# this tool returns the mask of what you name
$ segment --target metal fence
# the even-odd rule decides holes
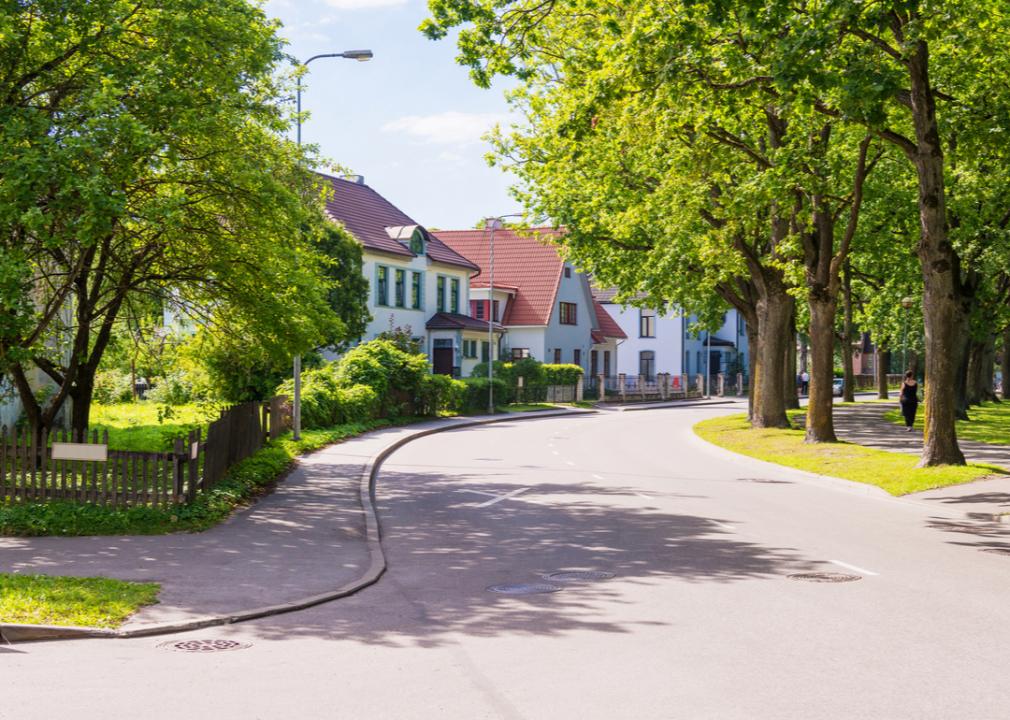
[[[266,404],[253,402],[234,406],[222,411],[220,417],[209,425],[206,441],[202,439],[200,430],[194,430],[175,440],[171,452],[138,452],[109,449],[107,431],[100,436],[97,431],[75,435],[62,431],[37,434],[27,429],[0,427],[0,502],[43,502],[57,500],[112,506],[166,506],[192,502],[200,492],[212,487],[222,479],[231,466],[256,452],[268,438],[275,438],[291,426],[290,404],[282,396]]]

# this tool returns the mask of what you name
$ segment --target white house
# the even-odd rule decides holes
[[[489,230],[435,231],[435,235],[450,248],[479,267],[480,273],[470,283],[471,316],[482,321],[489,317],[503,325],[506,331],[503,346],[505,356],[513,358],[532,357],[546,363],[567,363],[580,365],[590,377],[605,371],[604,367],[616,367],[617,344],[625,335],[603,308],[595,303],[587,276],[563,261],[550,241],[560,230],[536,229],[523,233],[503,228],[494,232],[494,284],[491,298],[490,249],[491,235]]]
[[[499,324],[492,324],[492,341],[488,342],[488,322],[467,315],[470,304],[470,277],[480,268],[450,248],[366,184],[361,176],[345,179],[322,175],[333,190],[325,205],[331,219],[341,224],[361,243],[363,251],[363,272],[370,283],[368,309],[372,317],[362,340],[368,340],[393,328],[408,329],[427,351],[435,373],[468,375],[476,364],[496,352],[503,329]]]

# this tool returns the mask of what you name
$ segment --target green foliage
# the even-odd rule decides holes
[[[128,402],[133,399],[130,375],[120,370],[113,369],[102,371],[96,373],[93,397],[94,402],[107,405]]]
[[[345,386],[335,376],[336,364],[330,364],[317,369],[302,373],[302,423],[304,428],[324,428],[351,422],[365,422],[375,417],[378,410],[378,395],[372,388],[366,385]],[[277,389],[277,393],[292,397],[294,392],[293,380],[287,380]]]
[[[119,626],[141,607],[155,603],[161,587],[156,583],[138,583],[106,578],[86,578],[43,575],[0,573],[0,617],[4,622],[33,624],[114,628]]]
[[[467,383],[463,381],[454,379],[447,375],[435,374],[428,374],[423,379],[417,401],[417,415],[436,416],[442,414],[454,414],[461,411],[466,401],[467,395]]]
[[[465,380],[465,390],[462,403],[461,411],[466,414],[482,414],[487,412],[490,392],[495,406],[511,404],[515,399],[515,392],[513,386],[503,379],[496,377],[491,382],[485,377],[472,377]]]
[[[327,223],[316,241],[316,247],[323,257],[322,270],[327,282],[327,299],[330,306],[343,323],[340,334],[323,343],[342,352],[347,341],[363,336],[371,318],[367,308],[369,284],[362,271],[362,246],[345,228]]]
[[[192,429],[201,429],[205,438],[208,424],[217,417],[219,407],[209,404],[191,404],[179,406],[165,406],[150,401],[92,406],[92,420],[91,429],[98,431],[100,436],[108,431],[110,449],[143,452],[165,452],[171,450],[175,439],[186,436]]]
[[[374,340],[354,347],[337,362],[336,377],[342,385],[364,385],[370,387],[377,395],[379,417],[393,418],[406,414],[412,414],[412,405],[420,393],[424,379],[428,374],[428,360],[425,355],[406,353],[389,340]]]
[[[572,364],[546,364],[542,366],[544,382],[548,385],[575,385],[582,376],[584,372],[581,366]]]

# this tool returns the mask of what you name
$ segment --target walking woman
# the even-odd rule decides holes
[[[917,411],[918,401],[918,385],[914,377],[913,373],[909,371],[905,375],[901,388],[900,401],[902,413],[905,421],[907,432],[912,432]]]

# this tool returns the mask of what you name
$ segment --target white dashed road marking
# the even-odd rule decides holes
[[[879,575],[879,573],[867,570],[851,564],[836,560],[828,561],[839,566],[859,573],[864,575],[875,576]]]

